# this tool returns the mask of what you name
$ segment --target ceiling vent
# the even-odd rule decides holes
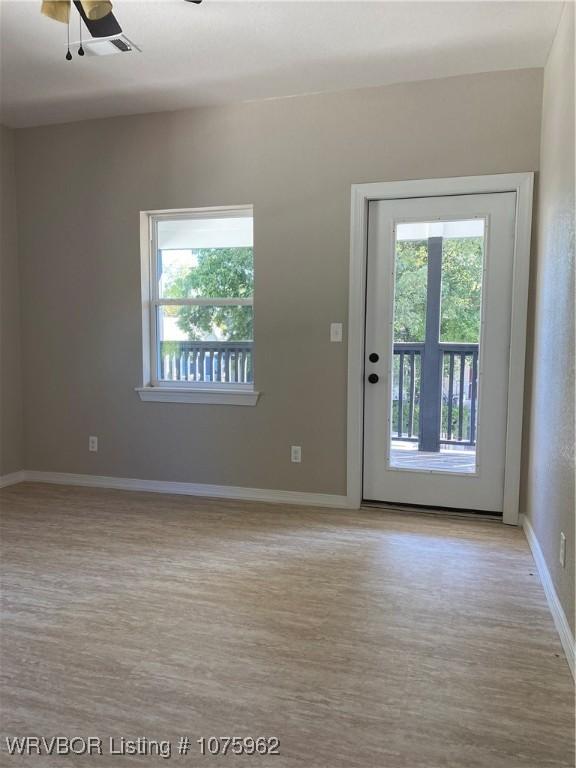
[[[124,54],[136,52],[141,52],[141,49],[126,37],[124,34],[106,38],[94,38],[89,40],[81,41],[86,57],[101,56],[106,56],[118,54]],[[79,45],[80,43],[74,44]]]

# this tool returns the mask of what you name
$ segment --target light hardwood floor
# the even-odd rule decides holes
[[[350,512],[22,483],[0,492],[2,515],[2,750],[5,735],[82,735],[163,738],[222,736],[278,736],[281,755],[276,757],[199,757],[195,747],[187,757],[131,757],[16,758],[0,752],[1,765],[12,766],[250,766],[288,768],[572,768],[574,764],[574,709],[572,680],[522,531],[496,523],[369,510]]]

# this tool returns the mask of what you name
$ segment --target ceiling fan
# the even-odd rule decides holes
[[[80,41],[78,51],[78,56],[84,56],[85,52],[82,42],[82,21],[93,38],[113,38],[122,34],[122,29],[112,11],[112,2],[108,0],[72,0],[79,14],[80,20]],[[71,0],[43,0],[41,10],[42,14],[67,25],[67,47],[66,60],[70,61],[72,57],[70,50],[70,18]],[[108,42],[119,51],[123,52],[132,50],[133,44],[123,36],[115,40],[111,39]],[[185,0],[199,5],[203,0]]]

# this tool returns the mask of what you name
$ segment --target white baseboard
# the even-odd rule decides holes
[[[25,477],[25,472],[22,470],[19,471],[0,476],[0,488],[2,488],[19,483],[24,481]]]
[[[113,489],[187,495],[275,503],[338,508],[354,508],[347,496],[326,494],[251,488],[193,483],[162,481],[66,473],[35,471],[25,471],[23,479],[34,482],[79,486],[109,488]]]
[[[552,616],[557,630],[569,665],[573,676],[576,677],[576,644],[565,614],[557,594],[540,545],[529,520],[524,516],[522,522],[523,528],[535,561],[536,565]]]

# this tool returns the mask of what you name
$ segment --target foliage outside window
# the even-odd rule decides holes
[[[420,395],[422,383],[422,359],[426,330],[429,241],[417,232],[418,228],[459,226],[461,230],[467,227],[478,230],[484,224],[463,221],[426,224],[416,223],[401,225],[403,238],[396,239],[394,329],[395,344],[408,343],[420,345],[418,353],[414,357],[394,355],[393,368],[392,432],[414,439],[420,435]],[[484,237],[473,232],[462,236],[442,235],[441,283],[440,288],[440,318],[437,341],[441,343],[479,345],[480,334],[484,252]],[[471,436],[471,397],[473,382],[472,356],[454,355],[451,369],[449,354],[444,354],[442,361],[442,404],[440,433],[443,438],[456,434],[461,418],[463,435]],[[448,404],[451,392],[452,401],[450,429]],[[461,380],[463,391],[462,414],[459,396]],[[400,409],[400,386],[402,390],[402,408]],[[412,226],[412,238],[406,231]],[[401,358],[403,368],[400,376]]]
[[[483,237],[470,237],[465,238],[445,238],[443,242],[441,303],[440,342],[479,343],[483,265]],[[394,325],[394,341],[399,342],[423,342],[425,337],[428,249],[427,241],[405,240],[396,243],[396,279]]]

